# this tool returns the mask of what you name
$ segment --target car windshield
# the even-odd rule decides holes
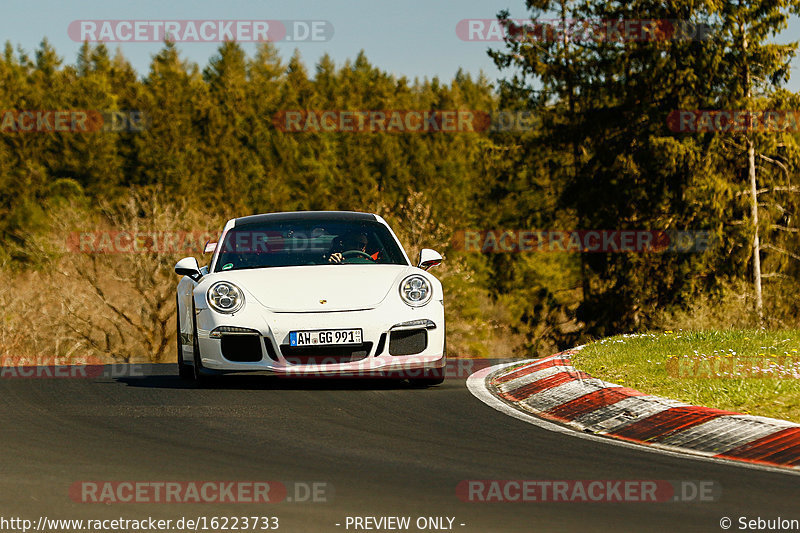
[[[385,225],[375,221],[351,221],[315,219],[252,223],[236,226],[227,233],[219,248],[219,255],[214,268],[214,272],[271,267],[316,265],[379,264],[408,265],[403,252]]]

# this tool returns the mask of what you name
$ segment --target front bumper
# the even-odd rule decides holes
[[[444,309],[441,301],[434,300],[422,308],[411,308],[401,303],[391,304],[368,310],[300,313],[275,313],[253,303],[234,315],[224,315],[207,308],[197,309],[196,314],[202,366],[212,371],[231,372],[257,371],[297,377],[397,375],[401,377],[414,377],[425,372],[443,368],[446,362]],[[361,328],[363,344],[370,346],[364,358],[346,362],[330,362],[334,359],[327,357],[323,348],[316,349],[317,354],[309,364],[299,363],[281,347],[289,344],[289,331]],[[210,332],[221,326],[231,326],[251,330],[257,333],[261,346],[261,359],[256,361],[242,362],[229,360],[223,354],[222,339],[210,337]],[[392,327],[402,323],[419,320],[430,321],[427,328],[418,326],[427,331],[427,344],[421,352],[408,355],[390,355],[389,349]]]

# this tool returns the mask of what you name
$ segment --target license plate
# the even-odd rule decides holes
[[[334,330],[296,331],[290,332],[290,346],[309,346],[332,345],[362,344],[362,329],[336,329]]]

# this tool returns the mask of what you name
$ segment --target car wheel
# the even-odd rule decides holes
[[[409,383],[415,387],[428,387],[442,384],[445,378],[445,367],[433,369],[427,369],[423,372],[421,377],[415,378],[409,378]]]
[[[204,373],[200,355],[199,342],[197,329],[197,324],[194,303],[192,305],[193,335],[193,355],[192,378],[197,385],[204,385],[208,383],[208,376]]]
[[[178,372],[181,379],[193,379],[193,373],[191,367],[184,362],[183,357],[183,349],[180,318],[180,313],[177,296],[176,299],[176,311],[177,333],[177,358]]]

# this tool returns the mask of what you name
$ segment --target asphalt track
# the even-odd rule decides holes
[[[413,389],[404,382],[303,380],[296,381],[264,376],[224,376],[210,388],[199,389],[178,379],[174,365],[147,365],[140,376],[69,379],[0,379],[0,517],[93,519],[153,517],[167,519],[203,516],[278,516],[281,531],[357,531],[345,526],[347,516],[412,516],[412,523],[420,516],[455,517],[453,530],[466,532],[549,531],[721,531],[719,519],[730,516],[737,531],[739,517],[800,519],[800,476],[751,469],[607,445],[541,429],[494,410],[471,395],[462,376],[430,389]],[[686,503],[468,503],[457,498],[456,487],[461,481],[482,479],[543,480],[712,480],[723,490],[718,501]],[[70,486],[81,480],[140,481],[243,480],[327,483],[328,502],[284,502],[272,504],[197,504],[79,503],[69,497]]]

